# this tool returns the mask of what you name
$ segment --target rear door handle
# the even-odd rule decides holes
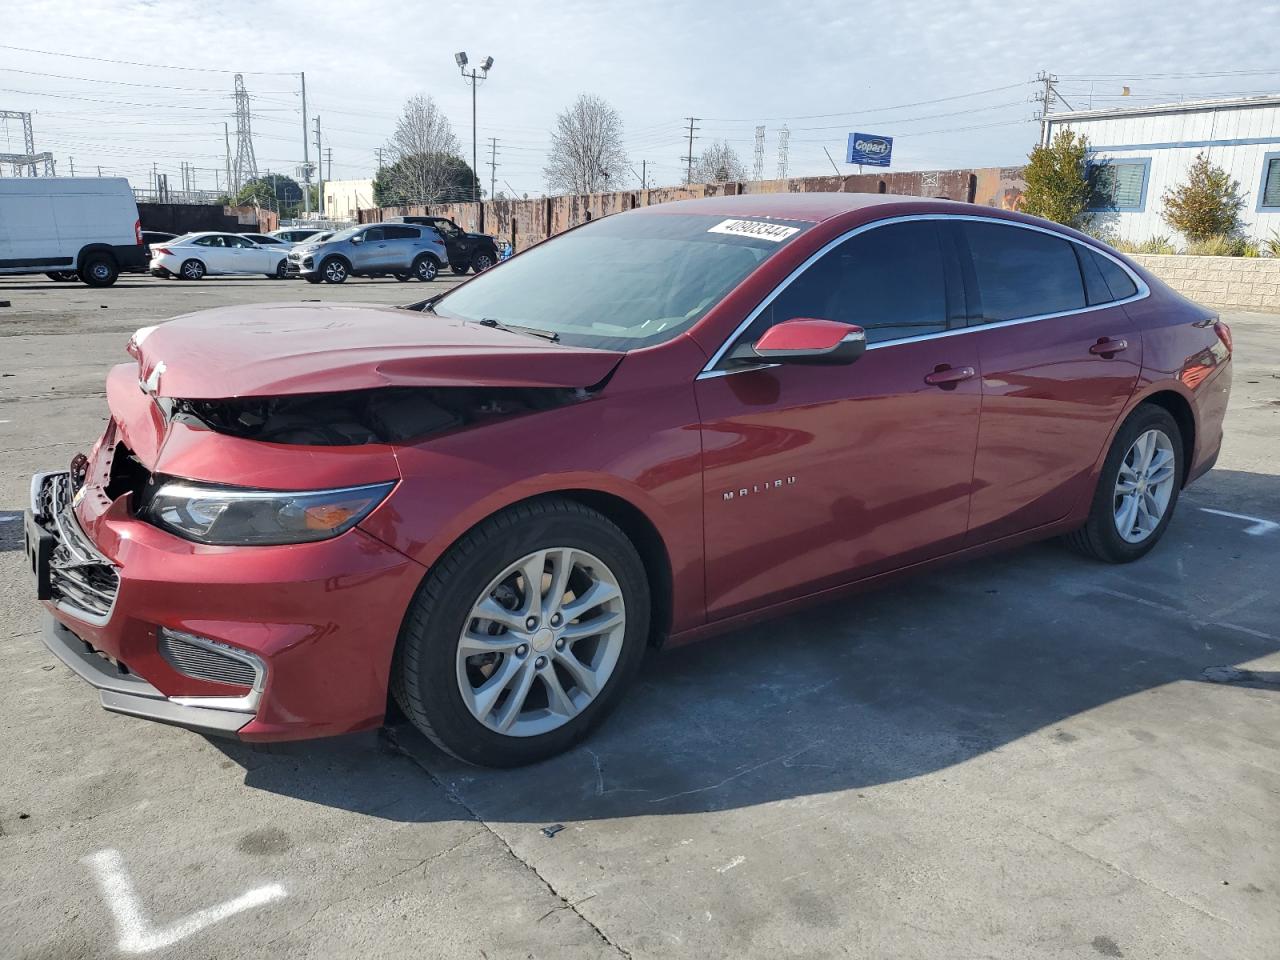
[[[945,389],[953,388],[960,382],[973,378],[976,374],[975,368],[971,367],[954,368],[942,363],[924,377],[924,383],[931,385],[938,386]]]
[[[1127,340],[1121,339],[1101,338],[1094,344],[1090,346],[1089,352],[1094,355],[1098,355],[1108,357],[1125,350],[1128,348]]]

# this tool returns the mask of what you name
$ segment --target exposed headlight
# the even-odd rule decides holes
[[[142,514],[149,522],[189,540],[212,545],[267,545],[309,542],[332,538],[348,530],[371,512],[391,492],[394,482],[319,491],[269,491],[215,486],[188,481],[176,480],[162,483],[144,503]]]

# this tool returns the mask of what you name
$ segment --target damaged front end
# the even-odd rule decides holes
[[[386,387],[327,393],[221,399],[156,399],[170,421],[209,429],[230,436],[269,443],[323,446],[351,446],[379,443],[391,444],[413,442],[484,422],[552,409],[589,398],[593,391],[587,388],[536,387]]]

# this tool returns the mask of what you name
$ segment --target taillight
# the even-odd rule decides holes
[[[171,250],[163,247],[152,247],[151,252],[153,257],[157,255],[171,255]]]
[[[1227,350],[1229,355],[1232,351],[1232,335],[1229,326],[1221,320],[1217,320],[1213,324],[1215,332]]]
[[[142,245],[143,241],[142,236],[142,232],[140,226],[140,220],[135,220],[134,228],[135,232],[135,243],[138,245]]]

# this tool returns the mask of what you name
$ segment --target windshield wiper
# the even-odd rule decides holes
[[[559,342],[560,338],[558,333],[533,327],[501,322],[492,318],[484,318],[476,322],[483,326],[536,337],[555,343]]]

